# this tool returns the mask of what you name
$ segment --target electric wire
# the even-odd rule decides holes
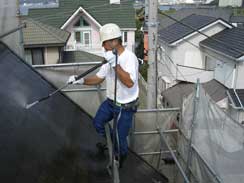
[[[211,40],[212,40],[221,44],[227,48],[239,53],[243,55],[244,54],[243,50],[242,50],[235,48],[232,47],[228,45],[224,42],[220,40],[207,35],[201,31],[200,31],[197,29],[185,23],[183,23],[183,22],[176,19],[171,16],[166,14],[167,13],[161,12],[162,14],[178,23],[196,32],[197,32],[202,35],[206,37]]]
[[[225,46],[225,43],[216,39],[213,39],[213,38],[208,36],[200,31],[188,25],[183,23],[180,21],[164,13],[162,13],[166,16],[167,15],[167,17],[177,22],[178,23],[191,29],[198,32],[199,33],[215,41],[217,41],[221,43],[221,44]],[[200,51],[200,47],[188,40],[184,39],[181,39],[184,41],[199,49]],[[174,62],[169,55],[165,52],[165,54],[169,59],[172,63],[173,66],[177,67],[174,63]],[[187,81],[185,77],[186,76],[188,75],[183,75],[181,71],[177,68],[176,69],[181,75],[184,79],[186,81]],[[207,53],[204,53],[210,56],[211,57],[215,58],[216,60],[221,62],[221,63],[224,61],[221,61],[217,58],[214,56]],[[227,81],[231,75],[232,72],[233,74],[233,69],[232,71],[225,79],[224,84],[226,83],[226,79]],[[238,52],[243,54],[243,52],[239,50],[237,50]],[[200,72],[198,73],[194,73],[197,74],[202,73]],[[160,34],[159,36],[158,35],[160,41]],[[203,72],[205,72],[204,70]],[[229,49],[229,46],[228,47]]]

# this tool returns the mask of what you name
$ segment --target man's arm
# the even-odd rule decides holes
[[[114,68],[117,73],[119,79],[123,84],[129,88],[133,87],[134,83],[130,77],[129,73],[123,70],[121,66],[119,65],[118,65]]]
[[[102,78],[97,77],[99,76],[93,75],[95,76],[91,76],[84,78],[84,84],[87,85],[96,85],[101,83],[105,80]]]

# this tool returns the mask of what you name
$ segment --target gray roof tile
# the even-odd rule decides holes
[[[135,11],[133,7],[133,1],[125,1],[121,0],[121,4],[110,4],[108,0],[59,0],[59,7],[57,8],[29,9],[29,17],[34,19],[56,27],[60,28],[76,10],[80,7],[84,8],[86,11],[102,25],[109,23],[114,23],[118,24],[122,28],[136,28],[135,19]]]
[[[204,47],[210,48],[219,52],[237,59],[244,55],[244,29],[237,28],[233,28],[231,29],[227,29],[218,33],[211,37],[220,41],[222,41],[220,42],[214,41],[214,40],[209,38],[204,40],[201,42],[200,43],[201,46],[206,46]],[[225,43],[226,44],[222,44],[221,42]]]
[[[91,62],[102,61],[103,59],[104,58],[99,56],[83,51],[65,51],[63,57],[63,63],[67,63],[82,62]]]
[[[184,18],[193,14],[205,16],[215,17],[216,18],[220,18],[228,22],[229,22],[230,18],[232,14],[232,9],[230,8],[209,7],[202,7],[198,8],[183,8],[179,10],[178,10],[174,13],[169,15],[178,20],[180,20]],[[175,23],[175,21],[163,15],[159,14],[160,28],[158,29],[162,29],[167,27]]]
[[[69,37],[70,33],[69,33],[65,31],[37,21],[35,21],[31,19],[25,19],[22,21],[26,23],[26,28],[23,29],[24,46],[27,47],[33,47],[38,46],[39,48],[42,44],[44,46],[51,45],[60,45],[64,46]]]
[[[194,32],[192,29],[185,26],[179,23],[175,23],[159,31],[160,39],[161,40],[166,43],[170,44],[190,34]],[[197,30],[202,28],[216,21],[217,19],[213,17],[197,15],[193,14],[181,20],[181,22],[188,25]]]
[[[244,23],[244,16],[232,16],[230,20],[230,22],[235,23]]]
[[[167,101],[170,105],[172,107],[179,107],[181,106],[182,98],[187,96],[193,92],[195,87],[193,83],[184,82],[180,82],[180,83],[162,92],[162,95]],[[226,92],[227,88],[222,84],[215,80],[211,80],[211,81],[204,83],[203,82],[203,87],[210,97],[216,102],[217,102],[227,97],[227,93]]]

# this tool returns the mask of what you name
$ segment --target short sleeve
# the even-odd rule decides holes
[[[128,57],[128,59],[126,61],[125,68],[124,68],[126,72],[128,72],[132,81],[135,82],[137,79],[138,81],[138,62],[136,56],[134,54],[130,54]]]
[[[106,77],[108,70],[108,64],[104,64],[96,74],[97,77],[104,79]]]

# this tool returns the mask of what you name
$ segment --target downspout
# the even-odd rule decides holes
[[[231,88],[235,89],[236,87],[236,63],[233,69],[233,74],[232,81]]]

